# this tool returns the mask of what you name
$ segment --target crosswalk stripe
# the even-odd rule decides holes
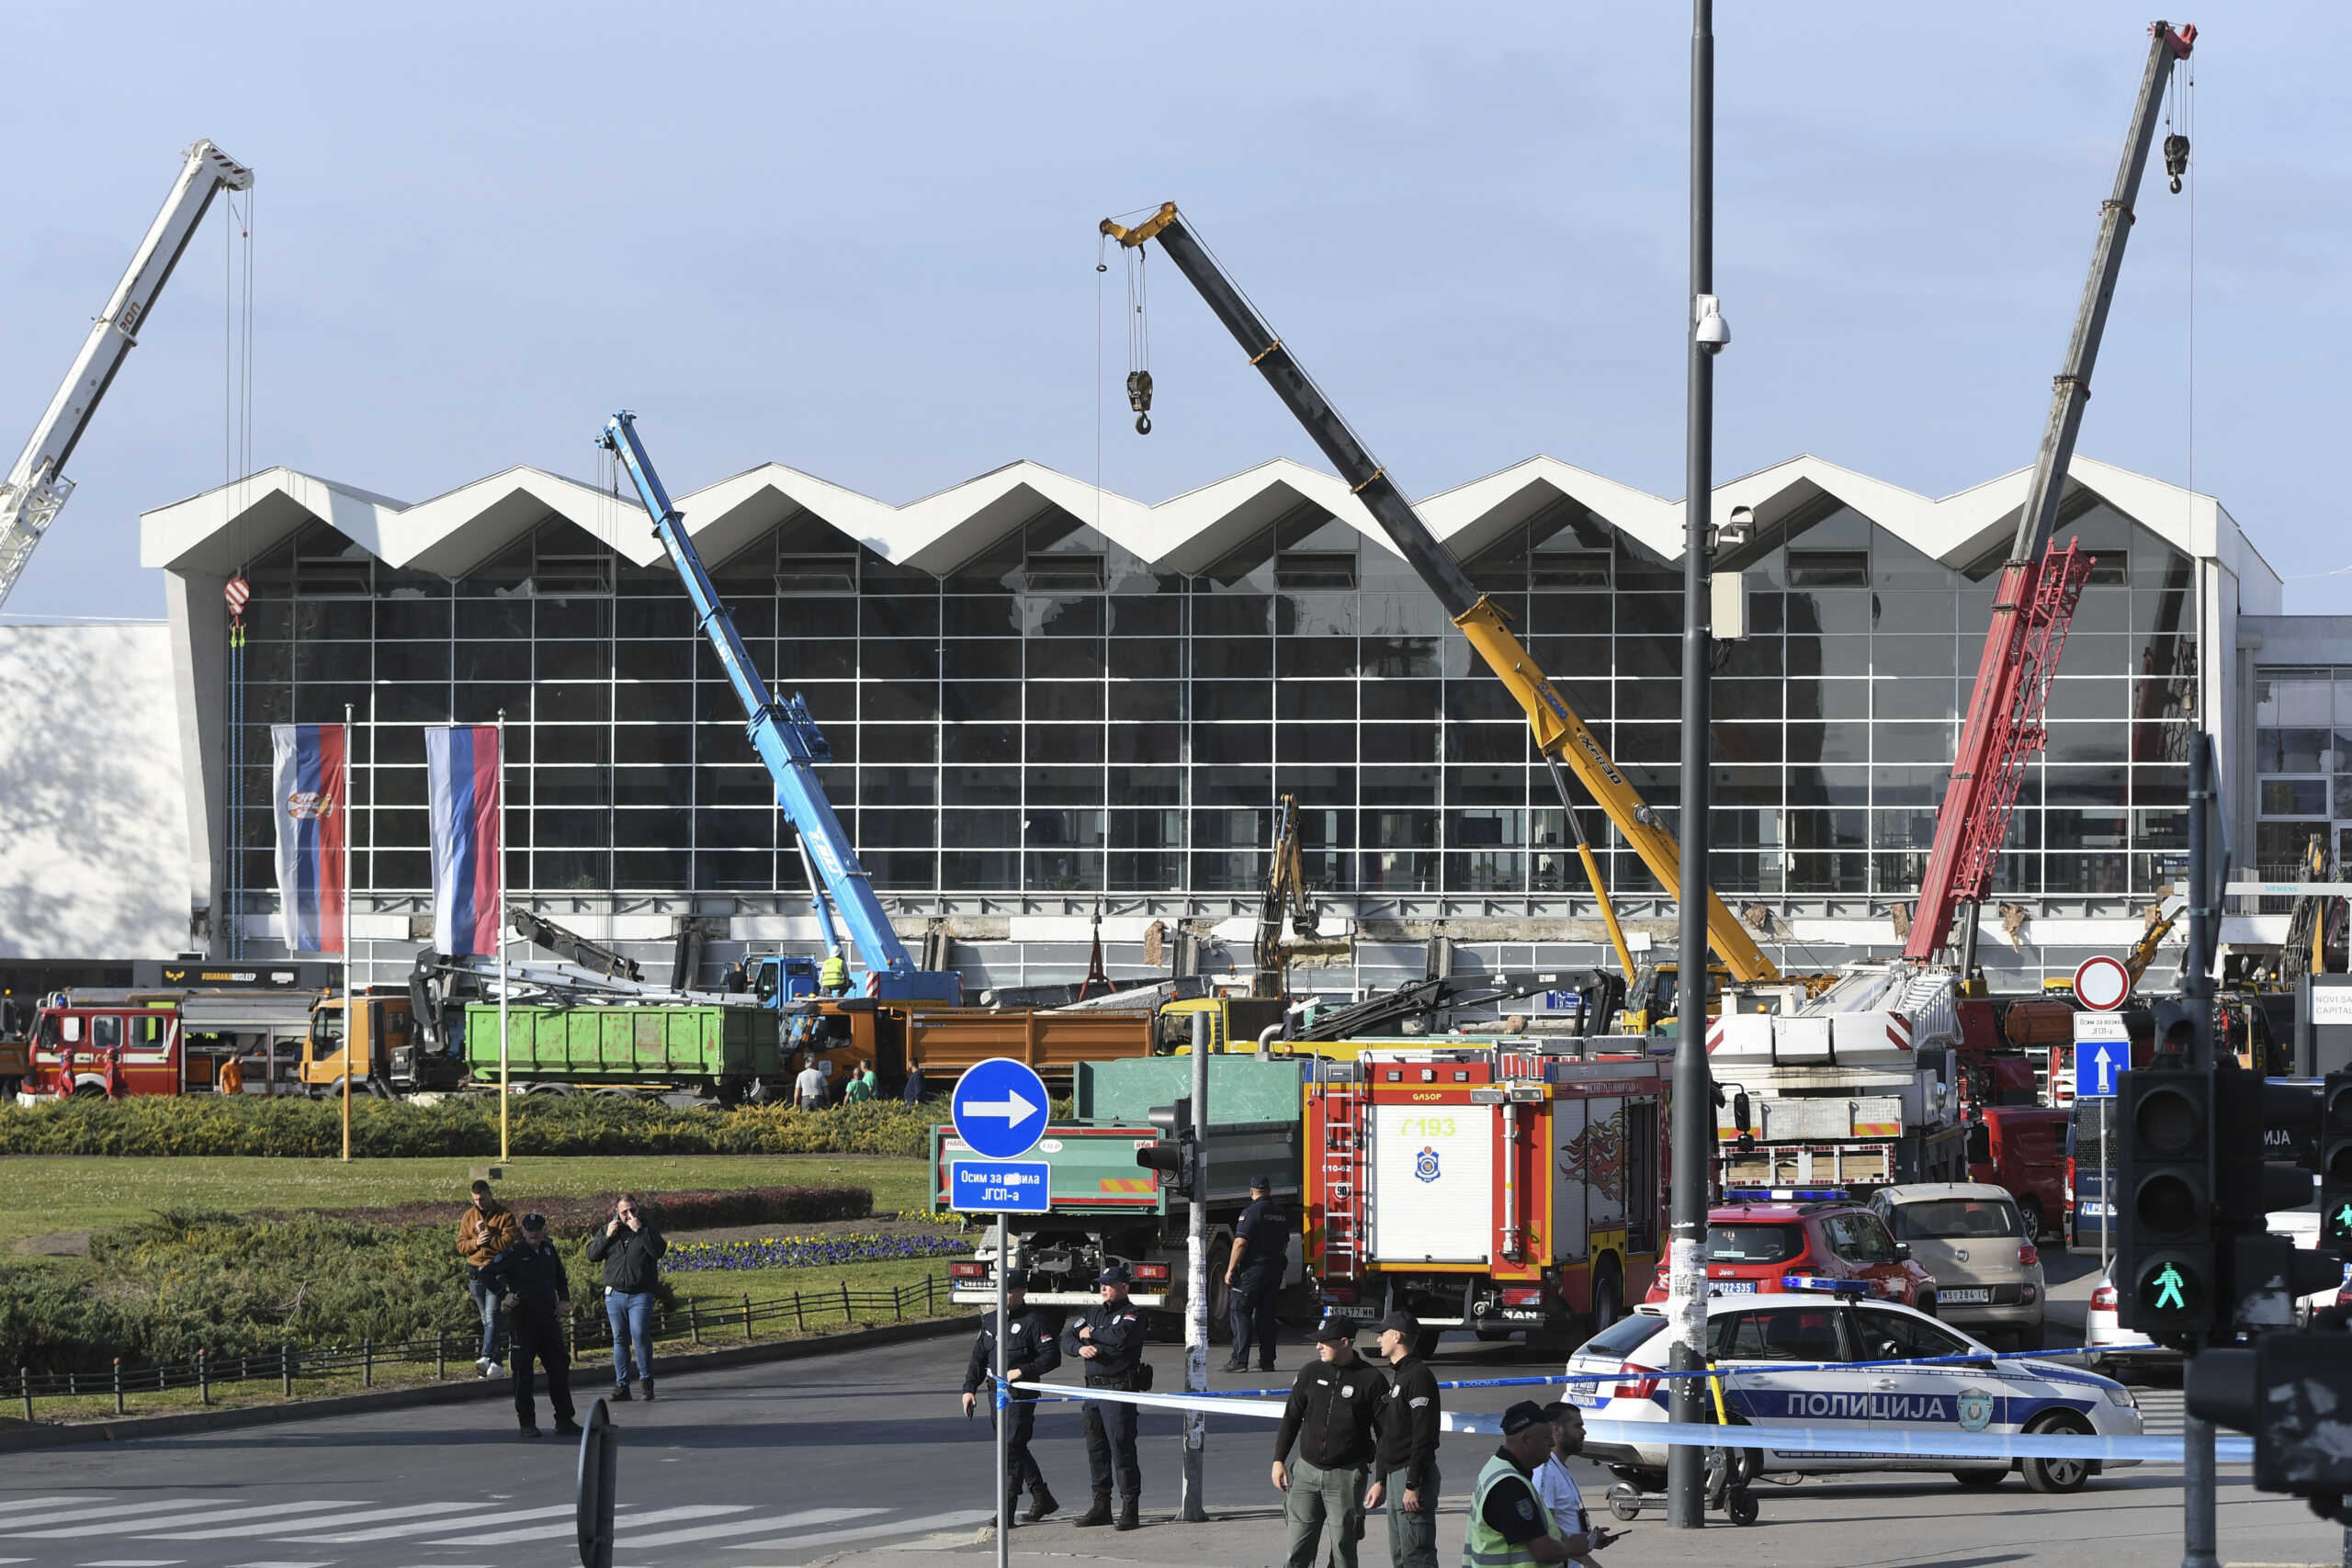
[[[288,1528],[308,1530],[331,1528],[338,1530],[356,1525],[406,1519],[412,1520],[468,1511],[481,1505],[458,1502],[438,1502],[374,1509],[345,1515],[329,1520],[317,1518],[286,1521]],[[267,1534],[276,1525],[261,1529],[241,1525],[234,1528],[160,1534],[153,1539],[175,1540],[201,1540]],[[454,1522],[446,1517],[430,1518],[424,1529],[449,1529]],[[334,1538],[306,1537],[269,1537],[275,1539],[307,1540]]]
[[[51,1495],[0,1501],[0,1515],[34,1511],[46,1511],[72,1505],[102,1501],[100,1495]],[[9,1559],[13,1562],[28,1561],[23,1559]]]
[[[176,1568],[183,1560],[141,1560],[121,1559],[91,1561],[79,1564],[77,1568]]]
[[[992,1510],[981,1509],[954,1512],[862,1527],[745,1543],[729,1550],[793,1549],[894,1535],[921,1533],[986,1522],[995,1517]]]
[[[277,1540],[300,1543],[345,1544],[363,1543],[445,1531],[456,1527],[456,1522],[445,1517],[420,1522],[413,1520],[356,1532],[272,1537]],[[485,1525],[507,1524],[528,1519],[541,1519],[560,1516],[574,1516],[576,1504],[496,1514],[470,1522]]]
[[[231,1565],[231,1568],[334,1568],[333,1562],[295,1562],[260,1561]]]
[[[28,1527],[41,1527],[80,1520],[119,1519],[135,1515],[153,1515],[193,1506],[225,1506],[231,1499],[222,1496],[208,1505],[205,1499],[188,1498],[130,1504],[110,1503],[102,1506],[77,1508],[0,1521],[0,1536],[10,1536],[27,1532]]]
[[[826,1524],[879,1514],[886,1510],[875,1507],[838,1507],[813,1509],[776,1517],[734,1521],[644,1536],[630,1535],[628,1523],[616,1521],[616,1551],[671,1545],[750,1534],[802,1525]]]
[[[81,1539],[93,1536],[145,1534],[180,1525],[213,1525],[229,1520],[251,1521],[300,1513],[311,1513],[356,1506],[345,1500],[316,1500],[232,1508],[209,1507],[206,1511],[131,1520],[116,1520],[87,1523],[63,1529],[11,1531],[21,1539]],[[298,1521],[306,1528],[311,1521]]]
[[[562,1539],[575,1534],[576,1524],[567,1523],[470,1536],[441,1539],[431,1541],[429,1545],[463,1547],[502,1545],[528,1540]],[[743,1511],[748,1506],[679,1506],[616,1518],[616,1532],[639,1525],[661,1523]]]

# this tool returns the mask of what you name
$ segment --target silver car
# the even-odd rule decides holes
[[[1870,1201],[1898,1242],[1908,1242],[1916,1260],[1937,1278],[1937,1314],[1980,1334],[2007,1335],[2024,1351],[2044,1348],[2045,1279],[2037,1247],[2028,1235],[2015,1198],[2004,1189],[1986,1183],[1918,1183],[1883,1188]]]

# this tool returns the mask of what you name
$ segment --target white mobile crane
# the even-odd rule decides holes
[[[0,605],[4,605],[33,552],[74,487],[62,472],[187,245],[219,190],[249,190],[254,174],[204,140],[187,149],[180,174],[73,365],[0,489]]]

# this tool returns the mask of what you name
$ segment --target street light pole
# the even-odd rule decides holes
[[[1713,295],[1713,45],[1711,0],[1694,0],[1690,66],[1690,308],[1687,352],[1686,511],[1683,695],[1679,802],[1680,870],[1677,1038],[1671,1127],[1672,1190],[1669,1259],[1670,1370],[1688,1374],[1704,1367],[1704,1253],[1714,1124],[1705,1051],[1710,967],[1708,931],[1709,864],[1710,660],[1708,559],[1712,516],[1713,355],[1727,339]],[[1679,1444],[1668,1450],[1668,1526],[1678,1530],[1704,1525],[1704,1451]],[[1688,1375],[1671,1379],[1669,1415],[1674,1422],[1699,1424],[1705,1415],[1703,1380]]]

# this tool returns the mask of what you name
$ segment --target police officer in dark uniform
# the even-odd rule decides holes
[[[1232,1348],[1223,1371],[1246,1371],[1253,1334],[1257,1344],[1260,1371],[1275,1371],[1276,1302],[1287,1264],[1287,1239],[1283,1213],[1271,1198],[1271,1178],[1261,1174],[1250,1178],[1250,1201],[1236,1224],[1226,1273],[1228,1325]]]
[[[571,1307],[565,1259],[548,1239],[545,1217],[533,1212],[520,1221],[521,1237],[481,1269],[481,1280],[501,1296],[508,1311],[514,1405],[522,1436],[538,1438],[534,1400],[533,1360],[544,1365],[556,1431],[560,1437],[580,1435],[569,1385],[570,1364],[564,1329]]]
[[[1098,1275],[1102,1302],[1067,1322],[1060,1343],[1063,1353],[1083,1362],[1086,1386],[1135,1392],[1146,1385],[1139,1374],[1146,1328],[1139,1310],[1129,1302],[1129,1274],[1124,1267],[1114,1263]],[[1137,1528],[1141,1479],[1136,1447],[1136,1406],[1125,1403],[1086,1400],[1083,1420],[1092,1481],[1092,1506],[1074,1524],[1087,1528],[1113,1523],[1112,1495],[1114,1474],[1121,1501],[1114,1529],[1126,1531]]]
[[[1021,1393],[1018,1385],[1037,1381],[1061,1364],[1059,1344],[1041,1314],[1025,1309],[1026,1273],[1014,1269],[1006,1279],[1006,1299],[1010,1325],[1005,1343],[1006,1378],[1009,1388],[1007,1454],[1007,1498],[1026,1488],[1033,1501],[1021,1518],[1031,1523],[1041,1521],[1059,1507],[1030,1450],[1036,1395]],[[993,1372],[997,1328],[996,1316],[992,1312],[984,1317],[972,1349],[962,1391],[962,1408],[968,1418]],[[992,1431],[997,1417],[992,1391],[989,1400]]]

